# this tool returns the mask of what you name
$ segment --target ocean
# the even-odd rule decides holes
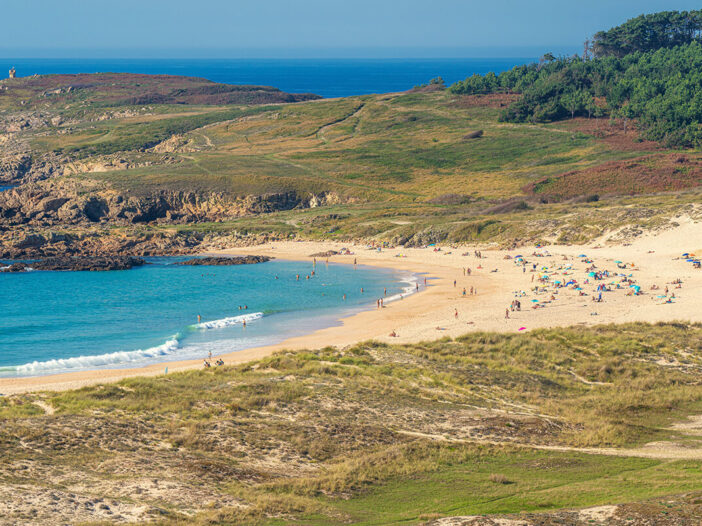
[[[386,286],[390,297],[412,288],[412,277],[381,269],[319,264],[314,279],[304,280],[311,267],[309,263],[274,261],[259,265],[224,267],[189,267],[172,265],[173,259],[161,258],[142,268],[112,272],[31,272],[24,274],[0,274],[0,377],[29,376],[108,367],[133,367],[172,360],[199,358],[269,344],[335,324],[339,318],[373,305]],[[2,59],[0,68],[16,67],[19,75],[62,73],[123,72],[196,76],[224,83],[274,86],[284,91],[334,97],[403,91],[441,75],[448,84],[476,73],[499,72],[533,59],[514,58],[506,59],[238,59],[234,60],[176,59]],[[198,313],[206,324],[197,327]],[[304,277],[299,283],[293,278],[298,273]]]
[[[112,72],[125,72],[149,74],[168,74],[200,77],[223,83],[273,86],[290,93],[313,93],[326,97],[335,97],[404,91],[438,76],[443,77],[447,84],[462,80],[475,73],[502,72],[522,63],[533,62],[534,58],[396,59],[23,59],[0,59],[0,71],[5,71],[14,66],[19,77],[35,74]]]
[[[174,360],[206,358],[211,351],[215,355],[275,343],[336,324],[339,318],[376,306],[376,299],[382,297],[387,287],[386,302],[414,292],[414,276],[386,269],[318,262],[312,279],[305,279],[313,269],[311,262],[273,260],[267,263],[233,266],[179,266],[172,263],[184,258],[150,258],[148,265],[124,271],[94,272],[56,272],[40,271],[14,274],[0,273],[0,377],[31,376],[100,368],[135,367]],[[197,314],[203,318],[198,325]]]

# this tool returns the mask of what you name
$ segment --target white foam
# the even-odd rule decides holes
[[[403,299],[408,296],[417,292],[417,288],[416,285],[419,279],[417,275],[412,275],[404,277],[400,282],[405,283],[409,286],[404,287],[402,292],[388,297],[383,299],[383,303],[387,303]]]
[[[121,365],[126,363],[170,355],[177,351],[180,345],[176,336],[161,345],[143,350],[123,351],[91,356],[84,356],[44,361],[37,361],[14,367],[15,372],[21,375],[39,374],[54,371],[59,371],[75,369],[85,369],[109,365]]]
[[[229,317],[200,323],[195,325],[196,328],[207,330],[210,329],[218,329],[242,324],[244,321],[248,322],[259,319],[263,317],[263,313],[257,312],[233,317]]]
[[[3,367],[2,371],[11,371],[19,376],[38,375],[73,370],[82,370],[107,366],[123,366],[135,362],[152,361],[161,357],[172,355],[181,350],[180,340],[182,335],[177,334],[162,344],[151,348],[128,351],[120,351],[98,355],[83,356],[43,361],[36,361],[13,367]],[[202,330],[216,329],[239,325],[245,321],[248,323],[263,317],[263,313],[257,312],[205,322],[191,326]]]

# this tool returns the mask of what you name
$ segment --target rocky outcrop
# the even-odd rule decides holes
[[[22,272],[29,270],[46,271],[98,271],[127,270],[137,266],[142,266],[147,262],[143,259],[138,257],[128,256],[79,257],[67,257],[54,257],[31,262],[18,262],[4,268],[0,269],[0,271],[13,273]]]
[[[185,223],[199,221],[223,221],[247,215],[260,214],[297,208],[309,208],[339,202],[337,194],[328,193],[300,195],[293,191],[239,197],[221,193],[204,193],[180,191],[160,191],[139,195],[119,191],[109,188],[106,184],[94,181],[55,178],[35,184],[29,184],[0,193],[0,226],[29,225],[45,226],[105,223],[126,225],[155,222],[166,223]]]
[[[245,256],[221,257],[209,257],[195,258],[180,262],[175,263],[175,265],[192,266],[198,266],[202,265],[209,266],[225,266],[251,264],[256,264],[270,261],[272,258],[267,256],[253,255],[249,255]]]
[[[4,231],[0,227],[0,259],[10,260],[33,259],[61,256],[94,256],[117,255],[152,256],[175,255],[187,255],[236,247],[254,246],[264,243],[279,240],[277,236],[265,234],[253,234],[233,232],[225,233],[212,233],[168,231],[134,231],[128,233],[107,228],[89,229],[79,228],[76,233],[58,233],[49,231],[27,232],[20,228],[8,229]]]

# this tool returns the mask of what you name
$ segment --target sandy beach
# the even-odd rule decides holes
[[[520,332],[546,327],[634,322],[686,321],[702,322],[702,310],[698,307],[702,289],[702,273],[683,254],[690,252],[702,257],[702,231],[698,223],[678,218],[678,227],[655,234],[644,234],[628,245],[607,245],[604,240],[589,246],[566,246],[526,247],[507,251],[475,246],[377,249],[366,245],[322,242],[279,242],[253,247],[224,250],[215,254],[254,254],[294,260],[312,260],[312,254],[345,248],[353,254],[331,256],[329,260],[336,263],[367,265],[421,273],[419,292],[385,305],[381,310],[376,308],[376,298],[369,298],[368,310],[344,319],[337,325],[266,347],[254,348],[223,355],[224,364],[236,364],[261,358],[283,349],[317,348],[331,345],[341,347],[372,339],[392,343],[404,343],[459,336],[470,331]],[[0,379],[0,394],[45,390],[63,390],[140,375],[149,376],[164,374],[165,366],[171,372],[203,367],[200,360],[188,360],[131,369],[106,369],[28,378]],[[597,287],[604,288],[601,302],[592,301],[600,295]],[[510,309],[515,300],[520,303],[521,309]]]

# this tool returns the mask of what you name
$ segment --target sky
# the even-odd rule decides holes
[[[585,39],[600,29],[607,29],[639,14],[667,10],[700,9],[699,1],[673,0],[283,0],[5,0],[2,7],[3,27],[0,39],[0,56],[9,57],[73,58],[77,57],[144,58],[276,58],[361,57],[365,58],[537,56],[549,51],[561,54],[580,52]]]

